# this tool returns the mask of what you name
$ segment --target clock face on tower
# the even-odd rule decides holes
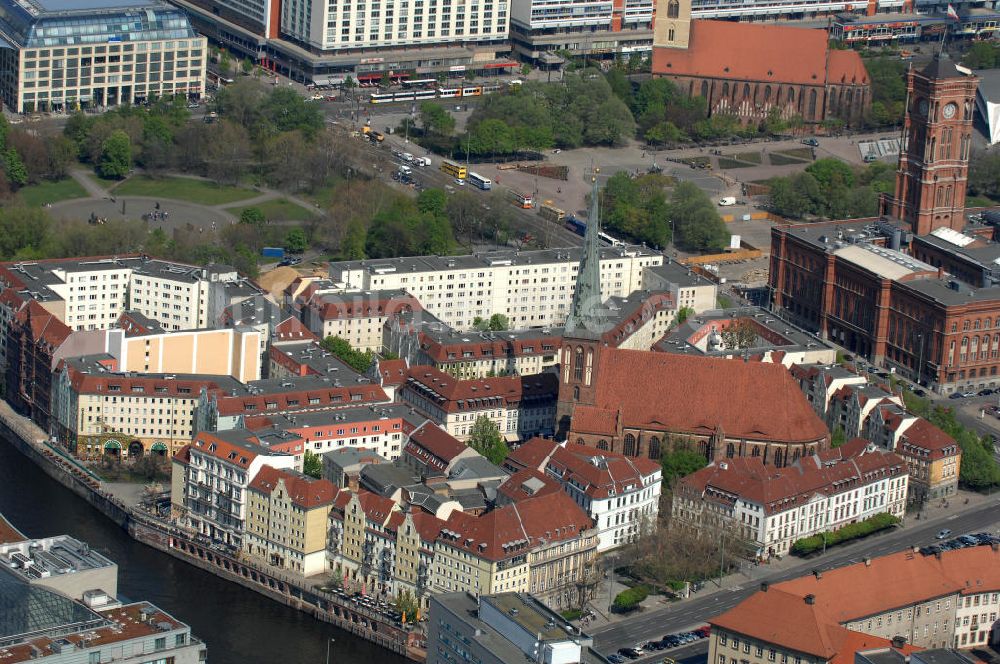
[[[918,104],[918,109],[921,116],[926,116],[928,111],[928,101],[925,99],[921,99]]]
[[[944,118],[949,119],[953,118],[955,116],[957,109],[957,105],[954,103],[949,103],[943,107],[943,114]]]

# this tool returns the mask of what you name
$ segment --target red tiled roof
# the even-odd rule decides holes
[[[592,449],[574,445],[569,445],[555,450],[545,469],[547,473],[560,478],[563,483],[571,482],[592,498],[600,499],[638,489],[644,486],[644,479],[662,470],[660,464],[646,458],[632,458],[604,451],[597,452]]]
[[[379,386],[371,384],[363,384],[351,386],[340,387],[330,386],[320,389],[262,394],[219,395],[216,400],[218,413],[222,415],[238,415],[242,413],[277,412],[301,410],[318,410],[333,404],[354,405],[388,401],[386,394]],[[309,403],[310,398],[320,399],[318,404]],[[268,408],[267,403],[275,403],[275,408]],[[297,404],[289,403],[296,400]]]
[[[332,483],[324,479],[316,479],[295,471],[274,468],[268,465],[263,465],[250,483],[247,489],[270,495],[277,487],[279,482],[283,482],[289,497],[294,504],[304,509],[311,509],[332,504],[338,490]]]
[[[901,436],[897,445],[897,452],[905,456],[920,456],[927,460],[935,460],[950,456],[956,456],[961,454],[960,448],[954,439],[938,427],[922,417],[908,427]]]
[[[434,465],[442,468],[448,465],[451,461],[468,448],[465,444],[459,441],[433,422],[427,421],[412,432],[404,448],[405,451],[425,463],[430,460],[424,457],[428,454],[440,461]]]
[[[941,557],[925,556],[906,551],[871,559],[870,564],[860,563],[824,571],[819,579],[812,574],[777,584],[771,588],[802,597],[811,594],[815,596],[815,606],[826,614],[831,621],[841,624],[886,611],[954,593],[969,594],[1000,591],[1000,554],[987,545],[942,552]]]
[[[514,502],[562,490],[560,483],[536,469],[532,468],[527,468],[517,472],[500,485],[496,491]],[[530,480],[534,480],[533,484],[540,484],[539,488],[529,488],[524,484]]]
[[[439,538],[443,542],[481,558],[496,561],[522,554],[534,547],[552,542],[573,539],[592,527],[592,522],[585,512],[565,492],[557,491],[524,500],[498,508],[477,517],[457,510],[451,513]]]
[[[420,535],[421,540],[427,542],[432,542],[436,540],[441,530],[445,525],[445,521],[423,511],[411,512],[411,518],[416,529]]]
[[[200,432],[196,437],[190,448],[200,451],[232,464],[237,465],[246,470],[257,456],[256,452],[231,443],[208,432]]]
[[[294,317],[288,317],[276,326],[272,338],[274,343],[278,343],[288,341],[319,341],[319,337],[311,331],[300,321]]]
[[[497,357],[519,357],[554,354],[563,340],[559,335],[547,334],[538,329],[538,337],[511,339],[500,338],[478,339],[473,332],[467,341],[444,344],[422,331],[418,336],[418,343],[425,354],[438,364],[459,361],[479,360]],[[470,353],[471,357],[465,357],[465,353]]]
[[[396,507],[396,503],[391,499],[382,496],[366,490],[358,490],[357,497],[362,510],[368,519],[376,523],[385,524],[387,520]]]
[[[26,307],[19,310],[15,316],[16,320],[30,330],[31,338],[35,342],[44,341],[53,348],[57,348],[72,334],[72,330],[35,300],[30,300]]]
[[[600,355],[599,365],[596,370],[596,391],[594,408],[576,407],[570,427],[573,433],[614,433],[616,413],[620,411],[622,426],[679,433],[709,435],[721,428],[727,437],[766,441],[793,442],[812,442],[827,439],[830,433],[803,395],[797,382],[782,365],[632,350],[606,349]]]
[[[27,539],[22,533],[15,528],[0,514],[0,544],[23,541]]]
[[[161,377],[148,377],[140,374],[129,376],[85,373],[64,365],[62,370],[68,371],[72,388],[77,394],[99,394],[113,396],[122,396],[177,397],[197,399],[202,389],[211,391],[219,388],[218,383],[210,379],[184,378],[168,379]]]
[[[392,360],[379,360],[379,369],[382,385],[387,385],[394,386],[403,384],[406,379],[407,366],[405,361],[401,359],[394,359]]]
[[[858,54],[853,51],[836,51],[837,55],[828,58],[828,36],[825,30],[768,24],[742,23],[717,20],[696,20],[691,22],[689,48],[654,48],[652,72],[662,75],[692,76],[740,81],[823,86],[828,83],[852,82],[852,77],[859,84],[867,83],[867,74]]]
[[[186,465],[190,465],[190,454],[191,446],[190,444],[186,444],[172,457],[173,461]]]
[[[767,514],[785,511],[807,502],[818,493],[832,495],[865,485],[881,477],[894,477],[906,473],[905,461],[894,453],[878,450],[852,456],[835,462],[833,453],[818,461],[818,457],[805,457],[789,467],[781,468],[764,464],[756,457],[728,459],[714,463],[687,476],[680,480],[679,491],[704,496],[710,488],[713,495],[738,496],[746,501],[761,505]],[[849,450],[856,445],[850,443]]]
[[[376,297],[373,293],[346,293],[342,294],[327,294],[316,297],[308,305],[322,321],[350,318],[377,317],[386,317],[398,312],[422,310],[422,306],[417,298],[405,293],[398,293],[387,297],[381,296]],[[308,287],[301,296],[311,294]]]
[[[438,407],[449,413],[495,408],[500,399],[507,407],[514,407],[527,397],[547,397],[556,398],[558,391],[558,377],[552,373],[496,377],[466,380],[457,379],[449,374],[430,366],[415,366],[408,369],[404,389],[413,391],[425,398],[432,399]]]
[[[504,467],[515,471],[526,468],[541,470],[552,454],[560,445],[551,439],[536,437],[527,441],[511,451],[504,463]]]
[[[850,49],[841,50],[837,49],[830,49],[828,53],[827,82],[835,84],[868,84],[868,75],[862,59],[857,51]]]

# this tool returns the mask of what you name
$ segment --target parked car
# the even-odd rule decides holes
[[[994,394],[995,390],[993,389],[988,388],[981,390],[978,392],[978,396],[989,396]]]
[[[819,145],[819,141],[815,138],[807,138],[800,141],[805,145],[813,147],[817,147]]]
[[[612,664],[622,664],[627,660],[623,656],[616,654],[612,654],[607,656],[607,660]]]
[[[964,398],[964,394],[959,392],[955,392],[951,394],[950,394],[948,398],[951,399],[955,400],[956,399],[960,399]]]
[[[953,532],[949,529],[943,529],[936,534],[936,539],[943,540],[949,537]]]
[[[926,397],[927,394],[926,391],[921,388],[917,387],[919,388],[914,388],[912,391],[913,394],[919,397]]]
[[[634,648],[623,648],[619,649],[618,654],[631,659],[637,659],[645,653],[641,649],[632,647]]]

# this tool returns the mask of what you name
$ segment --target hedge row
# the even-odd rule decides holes
[[[881,513],[863,521],[847,525],[837,530],[800,539],[791,546],[791,554],[802,556],[807,555],[824,548],[824,538],[826,548],[852,540],[865,537],[871,534],[894,526],[900,523],[900,519],[888,513]]]
[[[621,592],[614,598],[613,605],[614,610],[621,612],[629,611],[637,607],[649,594],[649,590],[645,585],[640,585]]]

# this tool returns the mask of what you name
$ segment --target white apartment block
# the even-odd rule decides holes
[[[390,48],[499,41],[507,38],[509,19],[507,0],[365,0],[283,0],[280,29],[287,37],[323,51],[334,51],[376,47],[385,49]]]
[[[598,534],[598,552],[609,550],[625,544],[641,536],[644,527],[653,528],[657,520],[662,469],[659,463],[645,458],[632,458],[604,453],[580,453],[569,447],[558,447],[544,467],[544,472],[560,481],[565,491],[594,521]]]
[[[93,258],[0,264],[0,282],[23,300],[34,299],[73,330],[98,330],[114,327],[120,315],[127,310],[132,310],[158,322],[165,331],[200,329],[223,326],[225,308],[234,302],[260,295],[260,290],[230,267],[217,265],[198,267],[143,257]]]
[[[712,281],[698,273],[692,266],[686,266],[669,259],[648,268],[643,272],[642,289],[650,291],[669,291],[675,295],[677,309],[688,308],[697,314],[718,308],[717,300],[718,286]]]
[[[247,508],[247,487],[264,464],[274,468],[302,470],[296,466],[298,455],[245,442],[232,437],[227,440],[211,433],[200,433],[188,449],[187,458],[175,457],[172,470],[172,487],[171,498],[174,509],[179,512],[180,523],[202,535],[237,548],[241,547],[244,534]]]
[[[460,330],[470,330],[476,317],[488,319],[495,313],[507,315],[511,329],[562,325],[570,309],[582,248],[522,252],[502,251],[455,257],[429,256],[337,262],[330,265],[330,278],[340,290],[405,290],[418,299],[424,309],[447,325]],[[601,248],[601,273],[602,297],[625,297],[642,287],[644,269],[662,264],[663,254],[638,246]]]
[[[364,351],[378,351],[382,349],[383,327],[388,319],[401,312],[419,311],[422,307],[418,300],[403,290],[361,291],[354,292],[348,291],[331,292],[318,288],[308,288],[294,304],[302,309],[302,320],[311,332],[323,339],[330,336],[340,337],[349,342],[354,349]]]
[[[734,531],[745,540],[757,543],[757,556],[785,555],[797,540],[861,521],[882,513],[902,517],[905,511],[908,482],[906,462],[894,453],[880,450],[870,442],[857,439],[840,448],[802,459],[789,468],[780,469],[762,464],[757,458],[736,458],[717,462],[682,479],[673,497],[672,514],[680,523],[699,528],[724,528]]]

